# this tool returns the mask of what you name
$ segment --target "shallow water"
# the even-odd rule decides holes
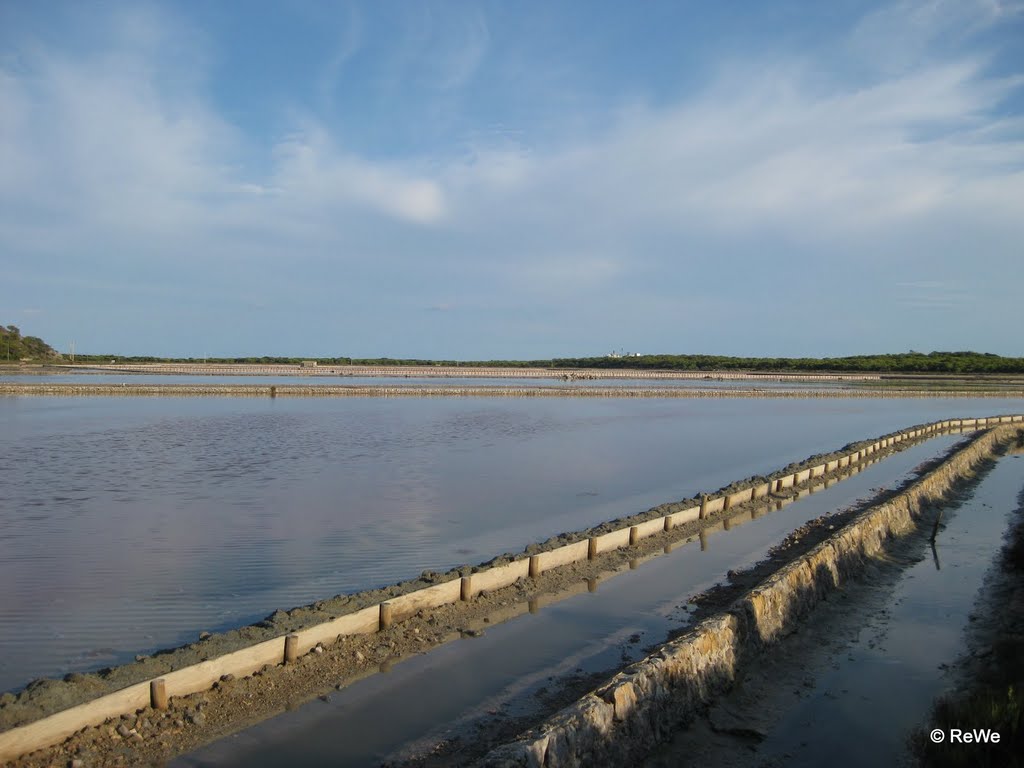
[[[886,616],[861,629],[849,648],[829,669],[820,670],[808,696],[793,706],[758,749],[758,759],[782,759],[788,766],[846,766],[910,764],[907,740],[913,728],[926,724],[932,702],[952,684],[943,669],[953,664],[964,649],[964,633],[986,574],[998,552],[1024,479],[1024,457],[1004,457],[953,513],[944,513],[944,525],[937,538],[936,550],[906,570],[895,589]]]
[[[672,552],[601,580],[593,594],[583,587],[561,601],[487,629],[483,637],[463,640],[392,666],[387,671],[332,694],[330,703],[315,701],[174,762],[174,768],[204,768],[238,766],[269,768],[288,765],[365,767],[407,757],[441,740],[472,735],[473,723],[490,710],[507,717],[535,712],[537,692],[554,677],[602,671],[644,655],[644,646],[664,641],[668,631],[687,623],[686,599],[720,582],[728,570],[745,568],[764,558],[773,544],[808,520],[871,496],[875,487],[896,487],[915,466],[949,448],[959,438],[945,435],[870,466],[850,478],[778,510],[675,548]]]
[[[327,375],[321,374],[266,376],[138,374],[120,373],[0,374],[0,382],[33,384],[121,385],[191,385],[195,386],[234,385],[370,386],[491,387],[525,387],[576,388],[585,387],[620,388],[776,389],[817,391],[848,387],[850,383],[838,381],[777,381],[768,379],[654,379],[613,378],[564,380],[557,378],[419,377],[411,376],[370,377]]]
[[[703,400],[371,399],[320,400],[223,398],[3,397],[0,405],[0,690],[16,689],[34,677],[99,668],[194,639],[198,632],[243,625],[283,608],[489,558],[551,536],[683,498],[896,428],[940,418],[1016,412],[1020,400]]]

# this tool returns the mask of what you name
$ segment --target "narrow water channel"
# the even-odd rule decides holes
[[[932,701],[952,684],[945,671],[964,649],[964,634],[984,580],[1002,544],[1003,536],[1024,480],[1024,457],[1005,456],[955,510],[944,512],[944,526],[937,538],[935,551],[905,570],[882,611],[856,633],[846,651],[818,670],[808,670],[815,683],[779,720],[757,751],[758,758],[792,766],[829,766],[897,765],[910,759],[906,741],[913,728],[926,722]]]
[[[442,739],[471,734],[474,722],[486,716],[517,716],[537,711],[539,693],[562,676],[606,670],[644,655],[644,647],[663,641],[668,630],[687,621],[686,599],[719,582],[729,569],[749,566],[763,558],[780,538],[806,521],[871,496],[875,489],[899,485],[918,464],[947,450],[960,437],[943,435],[873,465],[851,478],[749,522],[680,546],[669,553],[608,577],[590,588],[582,584],[563,600],[532,613],[525,604],[514,619],[489,626],[483,636],[450,643],[427,654],[413,657],[331,695],[329,701],[315,701],[173,762],[173,766],[369,766],[400,759]]]

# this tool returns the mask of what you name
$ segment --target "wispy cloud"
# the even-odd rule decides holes
[[[637,327],[669,327],[682,294],[751,313],[767,301],[757,277],[781,272],[803,278],[824,264],[866,285],[898,285],[894,300],[901,308],[965,311],[976,291],[959,277],[988,264],[1008,281],[1024,279],[1015,244],[1024,241],[1024,123],[1012,105],[1022,89],[1021,73],[993,72],[990,55],[962,42],[1021,13],[1019,3],[937,1],[889,5],[868,16],[838,45],[835,60],[733,51],[697,89],[670,99],[637,99],[608,105],[600,114],[540,113],[531,128],[488,117],[447,145],[422,151],[360,152],[333,115],[333,95],[353,62],[373,53],[369,40],[381,32],[353,14],[340,23],[336,45],[311,79],[325,107],[279,116],[287,130],[267,141],[228,118],[206,85],[209,56],[187,31],[154,11],[114,13],[107,21],[110,39],[100,48],[76,50],[27,44],[0,66],[0,248],[11,255],[13,273],[29,275],[41,262],[64,280],[104,280],[105,269],[171,297],[196,284],[256,297],[274,296],[282,287],[267,265],[287,264],[290,283],[318,291],[326,284],[374,287],[381,313],[400,305],[446,313],[472,295],[479,306],[544,308],[531,322],[583,339],[602,318],[595,306],[614,307]],[[427,6],[402,29],[404,43],[377,62],[397,90],[408,79],[416,88],[392,92],[398,119],[412,119],[400,110],[429,91],[452,109],[497,54],[487,16],[480,11],[460,16]],[[951,232],[969,232],[976,242],[969,254]],[[739,296],[728,287],[729,278],[741,278]],[[578,121],[588,130],[564,131]]]

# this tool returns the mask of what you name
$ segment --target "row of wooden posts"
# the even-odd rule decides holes
[[[1023,417],[995,417],[987,419],[956,420],[930,424],[918,429],[883,438],[868,446],[841,458],[832,460],[816,467],[799,471],[735,493],[722,496],[722,511],[727,511],[736,503],[763,497],[834,470],[863,462],[870,454],[907,439],[935,434],[946,429],[988,425],[1008,421],[1019,421]],[[167,709],[169,699],[164,678],[151,680],[150,687],[151,707],[160,710]],[[379,604],[378,630],[384,630],[392,626],[397,619],[392,601],[384,601]],[[287,664],[295,662],[299,654],[299,635],[294,633],[284,636],[283,662]],[[473,574],[461,576],[459,600],[470,602],[476,594],[473,584]],[[628,528],[628,546],[635,546],[644,536],[655,532],[649,522],[643,532],[639,524]],[[527,572],[529,578],[537,578],[542,572],[542,559],[545,553],[530,555]],[[600,553],[599,536],[591,536],[587,541],[587,560],[594,560]],[[707,494],[702,494],[696,518],[704,521],[708,516],[711,497]],[[670,514],[663,517],[663,531],[671,531],[676,524],[675,515]]]
[[[704,493],[697,505],[569,544],[517,560],[411,592],[285,636],[283,654],[277,637],[128,687],[0,734],[0,762],[48,746],[84,727],[145,705],[146,700],[156,710],[168,709],[170,696],[182,696],[203,689],[225,674],[246,675],[268,664],[293,663],[301,652],[343,636],[378,632],[417,612],[456,602],[472,600],[480,591],[499,589],[527,576],[535,578],[547,570],[598,556],[602,553],[638,543],[641,539],[731,508],[737,504],[764,497],[836,470],[860,464],[872,453],[899,442],[950,430],[977,428],[1024,420],[1022,415],[943,421],[891,435],[843,456],[763,483],[713,498]]]

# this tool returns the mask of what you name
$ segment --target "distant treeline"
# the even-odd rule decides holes
[[[704,355],[650,355],[619,357],[561,358],[546,360],[504,360],[472,361],[337,357],[329,358],[276,357],[192,358],[164,358],[149,356],[77,355],[76,362],[108,363],[115,359],[119,363],[145,363],[160,362],[250,364],[299,364],[306,360],[316,360],[318,365],[423,366],[530,368],[637,369],[695,371],[868,372],[897,373],[1024,373],[1024,358],[1008,358],[993,354],[961,351],[955,352],[908,353],[827,358],[753,358]]]

